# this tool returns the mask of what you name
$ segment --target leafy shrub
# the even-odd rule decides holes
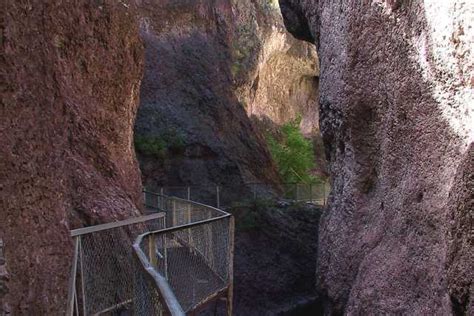
[[[157,158],[164,158],[166,151],[166,145],[162,138],[156,137],[149,137],[145,136],[135,135],[134,141],[136,150],[141,153],[145,155],[153,156]]]
[[[272,157],[276,163],[281,177],[282,177],[283,181],[290,183],[315,183],[320,181],[310,174],[311,169],[315,168],[315,159],[313,146],[312,142],[303,136],[299,128],[300,119],[298,119],[281,126],[282,139],[278,140],[270,135],[267,136],[267,140]]]
[[[169,153],[179,154],[184,150],[185,144],[184,137],[179,133],[174,130],[169,130],[158,136],[147,136],[139,135],[135,134],[135,138],[134,141],[136,150],[142,154],[155,157],[161,159],[165,158]]]

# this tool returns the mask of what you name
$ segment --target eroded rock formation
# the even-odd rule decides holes
[[[265,120],[270,122],[270,126],[294,119],[299,111],[303,113],[303,125],[308,133],[318,130],[317,110],[315,106],[318,69],[314,46],[295,39],[285,30],[277,2],[264,0],[160,1],[143,0],[140,5],[141,31],[146,47],[146,69],[141,92],[141,103],[138,115],[136,133],[143,139],[157,138],[166,149],[162,155],[139,154],[145,185],[152,187],[159,185],[205,185],[209,184],[240,185],[245,182],[276,182],[278,177],[266,146],[260,122]],[[253,124],[248,117],[256,118]],[[180,145],[173,144],[177,138]]]
[[[236,94],[247,113],[262,130],[275,127],[301,117],[301,128],[304,133],[309,136],[319,135],[318,98],[318,84],[319,68],[316,50],[314,45],[296,39],[285,29],[277,0],[263,1],[233,1],[233,9],[235,17],[233,23],[234,30],[232,45],[232,70],[236,87]]]
[[[320,228],[318,274],[320,290],[327,297],[331,313],[364,314],[474,314],[473,268],[474,264],[473,214],[472,199],[473,190],[472,169],[474,123],[473,118],[473,36],[474,5],[472,1],[350,1],[280,0],[287,26],[298,37],[317,43],[321,66],[320,85],[321,126],[333,178],[330,206],[323,216]]]
[[[2,72],[2,104],[0,110],[2,136],[0,177],[1,181],[0,238],[3,242],[3,252],[0,261],[1,289],[0,314],[11,312],[15,315],[61,315],[65,310],[68,282],[73,247],[69,233],[70,228],[126,217],[137,213],[141,184],[133,148],[132,134],[142,70],[142,49],[132,3],[128,1],[90,1],[60,2],[8,0],[2,5],[2,57],[0,61]]]

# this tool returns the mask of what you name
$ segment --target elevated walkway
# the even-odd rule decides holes
[[[231,215],[217,208],[183,199],[145,192],[145,203],[147,209],[151,214],[118,222],[83,228],[71,231],[75,248],[68,299],[68,315],[110,315],[124,312],[129,315],[185,315],[194,313],[213,300],[222,297],[226,298],[228,315],[232,315],[233,257],[234,221]]]

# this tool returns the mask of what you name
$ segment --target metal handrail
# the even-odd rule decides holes
[[[154,282],[159,290],[160,294],[160,300],[162,300],[163,305],[167,312],[173,316],[184,316],[185,314],[179,302],[171,288],[166,280],[166,278],[156,271],[141,248],[140,245],[144,237],[151,233],[146,233],[138,236],[133,246],[138,259],[148,275],[151,276]]]
[[[135,224],[155,219],[161,218],[166,215],[162,213],[155,213],[157,214],[146,215],[137,217],[133,217],[125,220],[108,223],[102,224],[86,227],[75,229],[70,232],[72,237],[74,237],[82,235],[101,231],[119,227],[124,226]]]
[[[181,305],[167,280],[168,279],[155,269],[153,256],[147,256],[140,246],[145,238],[152,235],[170,233],[230,218],[231,249],[230,255],[233,259],[233,245],[234,223],[232,215],[218,208],[201,203],[175,197],[172,197],[147,191],[143,191],[145,194],[157,196],[163,198],[162,202],[166,200],[166,202],[181,202],[190,205],[194,205],[212,212],[213,217],[175,226],[163,228],[143,233],[136,238],[132,246],[135,254],[134,259],[138,261],[138,269],[144,269],[145,274],[144,277],[149,279],[155,286],[160,295],[158,295],[158,299],[166,312],[174,316],[184,316],[185,314]],[[76,313],[78,313],[78,306],[76,288],[76,276],[78,270],[83,276],[82,265],[82,254],[79,261],[79,253],[82,251],[81,240],[85,235],[125,226],[142,223],[155,219],[166,218],[166,214],[169,210],[163,205],[156,207],[160,212],[131,218],[124,220],[71,230],[70,234],[74,238],[75,246],[73,264],[71,268],[71,275],[67,305],[67,311],[68,315],[74,315],[74,307],[76,307]],[[227,285],[215,292],[210,296],[195,304],[192,308],[197,308],[206,302],[224,291],[228,291],[228,300],[232,300],[233,285],[230,280]],[[81,281],[83,304],[85,307],[84,280]],[[233,274],[233,268],[231,264],[229,275],[231,280]],[[230,314],[232,309],[230,304]]]
[[[134,251],[146,272],[150,275],[160,292],[162,299],[160,298],[167,312],[173,316],[184,316],[185,314],[179,302],[164,276],[156,270],[141,248],[141,243],[145,237],[151,235],[169,233],[202,225],[232,217],[233,216],[229,213],[214,207],[200,203],[175,197],[168,197],[152,192],[144,191],[144,193],[167,198],[170,200],[180,201],[185,203],[203,207],[216,211],[224,215],[222,215],[207,219],[185,224],[147,232],[138,236],[133,245]],[[195,305],[198,306],[207,301],[210,298],[207,298]],[[225,290],[229,286],[226,286],[218,291],[215,295]]]
[[[211,209],[220,213],[231,216],[231,214],[221,209],[208,205],[194,201],[189,200],[173,196],[170,196],[156,193],[147,191],[143,191],[144,193],[156,196],[163,197],[167,198],[171,200],[181,201],[181,202],[190,204],[207,208],[207,209]]]

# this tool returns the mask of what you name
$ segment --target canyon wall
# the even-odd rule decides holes
[[[318,283],[321,293],[327,297],[329,312],[335,314],[368,314],[469,315],[474,313],[473,268],[474,264],[473,209],[473,146],[474,130],[473,87],[474,2],[461,0],[451,1],[355,1],[279,0],[287,27],[296,37],[317,43],[320,60],[320,122],[332,176],[332,190],[329,207],[321,218],[318,261]]]
[[[29,315],[59,315],[65,312],[67,290],[73,247],[69,229],[127,217],[138,212],[141,184],[133,147],[133,128],[142,73],[143,48],[139,36],[133,5],[130,1],[88,1],[60,2],[7,0],[2,6],[2,56],[0,60],[2,72],[2,104],[0,109],[2,142],[0,175],[1,179],[0,236],[3,246],[0,250],[0,314]]]
[[[232,50],[232,71],[237,96],[247,113],[261,130],[265,131],[301,117],[301,129],[308,136],[319,135],[318,101],[318,86],[319,66],[315,45],[294,38],[285,28],[278,2],[274,0],[261,0],[259,1],[232,1],[233,15],[232,25],[234,30],[231,44]]]
[[[151,188],[163,185],[197,185],[201,186],[217,184],[235,186],[248,182],[262,182],[273,183],[278,181],[278,175],[267,149],[264,133],[266,126],[272,127],[295,118],[298,112],[305,114],[304,126],[309,131],[317,130],[317,111],[313,111],[317,93],[313,88],[317,81],[318,70],[315,49],[313,45],[296,40],[285,30],[277,2],[264,0],[162,1],[141,0],[140,4],[141,32],[146,48],[146,67],[141,92],[141,102],[137,119],[136,131],[139,141],[137,148],[145,185]],[[139,143],[156,144],[159,149],[154,152],[141,147]],[[279,68],[284,65],[284,71]]]

